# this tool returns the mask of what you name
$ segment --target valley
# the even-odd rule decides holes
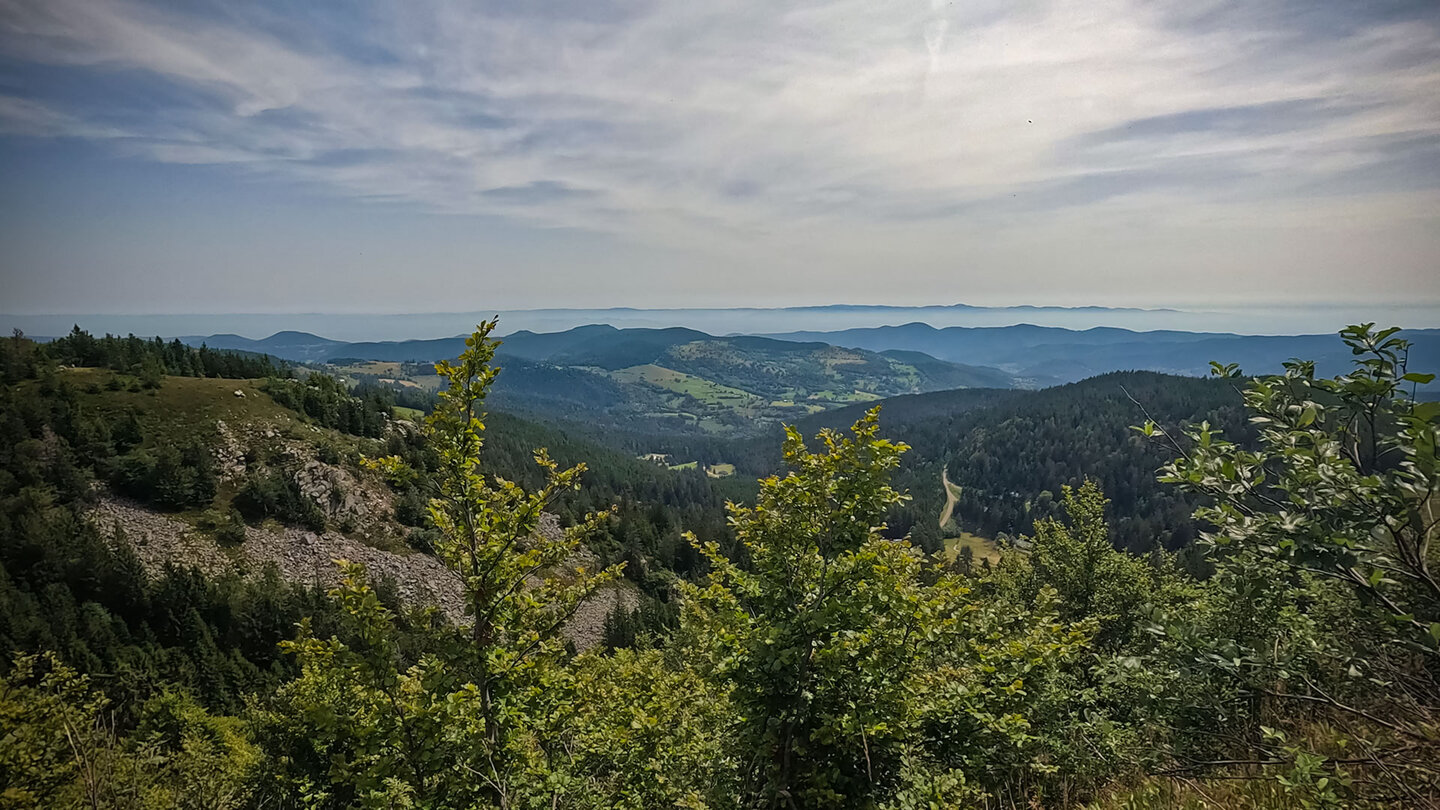
[[[1190,723],[1127,696],[1149,673],[1125,662],[1147,656],[1183,680],[1189,652],[1156,658],[1154,606],[1223,639],[1235,599],[1200,534],[1221,519],[1203,494],[1156,480],[1175,448],[1145,437],[1150,419],[1189,442],[1243,459],[1267,448],[1235,381],[1127,370],[1034,390],[1011,385],[923,389],[956,381],[989,382],[991,373],[910,352],[648,330],[523,336],[498,356],[499,380],[459,390],[425,361],[336,356],[304,363],[136,338],[93,337],[80,331],[42,345],[17,337],[0,345],[6,381],[0,427],[10,437],[0,481],[0,638],[16,650],[52,638],[87,672],[120,674],[112,693],[148,696],[126,704],[146,718],[155,695],[180,687],[203,697],[196,710],[252,719],[248,705],[326,702],[293,686],[413,659],[406,672],[352,685],[352,694],[398,682],[425,702],[424,666],[468,657],[475,617],[506,610],[547,645],[543,666],[563,668],[595,694],[566,698],[583,712],[610,711],[681,676],[696,679],[669,692],[652,716],[732,706],[710,681],[664,656],[701,654],[733,633],[755,633],[752,648],[720,648],[772,682],[766,649],[784,636],[763,624],[817,609],[795,602],[776,612],[737,610],[751,599],[785,599],[799,580],[826,602],[811,620],[850,621],[857,640],[888,632],[903,650],[916,629],[941,657],[978,650],[982,666],[943,669],[944,676],[1043,718],[1045,710],[1019,684],[1036,679],[1037,659],[1066,682],[1118,667],[1091,695],[1060,686],[1054,700],[1116,717],[1090,733],[1116,747],[1130,746],[1127,712]],[[481,590],[453,561],[467,559],[452,518],[443,430],[479,430],[468,416],[483,411],[483,438],[460,463],[485,494],[463,513],[486,519],[487,564],[505,568],[508,590]],[[315,738],[309,714],[286,710],[296,746]],[[377,663],[326,669],[351,651],[384,650]],[[1434,409],[1399,396],[1405,419],[1433,419]],[[436,393],[470,391],[463,421]],[[1075,725],[1069,716],[1035,726],[1056,739]],[[276,651],[310,643],[303,665]],[[1009,751],[1019,773],[1036,754],[1024,748]],[[805,439],[781,452],[783,424]],[[848,551],[821,553],[829,542],[858,544]],[[1404,380],[1417,391],[1431,379],[1418,373]],[[885,629],[900,609],[909,629]],[[833,671],[848,684],[854,673],[848,662]]]
[[[937,328],[921,323],[825,332],[790,332],[759,336],[718,336],[683,328],[623,328],[593,324],[555,333],[516,332],[505,337],[497,355],[511,370],[496,389],[496,403],[543,418],[601,420],[614,429],[721,436],[750,433],[827,409],[906,394],[963,388],[1041,388],[1116,371],[1148,370],[1185,376],[1205,376],[1212,361],[1236,362],[1249,373],[1272,373],[1296,355],[1315,358],[1322,372],[1342,368],[1349,357],[1326,335],[1262,336],[1169,330],[1145,332],[1109,327],[1080,330],[1026,325]],[[191,344],[267,353],[293,362],[316,365],[356,379],[428,391],[437,384],[428,366],[462,347],[461,338],[353,344],[290,331],[257,341],[229,334],[184,339]],[[1410,330],[1413,359],[1420,364],[1440,364],[1440,329]]]
[[[1440,810],[1440,2],[868,2],[0,0],[0,810]]]
[[[946,361],[974,363],[1002,370],[1033,387],[1072,382],[1115,371],[1146,370],[1185,376],[1207,376],[1212,361],[1235,362],[1248,373],[1279,373],[1284,362],[1299,356],[1314,360],[1321,372],[1333,374],[1345,369],[1351,356],[1345,348],[1336,348],[1332,335],[1260,335],[1162,330],[1141,332],[1111,327],[1097,327],[1080,330],[1024,324],[990,327],[958,326],[939,328],[923,323],[821,332],[804,331],[769,334],[774,338],[799,341],[821,341],[878,352],[915,351]],[[1410,329],[1412,359],[1428,368],[1440,364],[1440,329]]]
[[[966,387],[1014,387],[1017,379],[992,369],[947,362],[914,351],[876,352],[754,337],[718,337],[687,329],[622,329],[588,325],[557,334],[515,333],[504,338],[496,355],[506,371],[495,388],[496,406],[542,418],[589,421],[598,419],[611,426],[647,432],[684,433],[722,437],[759,434],[771,426],[825,410],[901,394]],[[273,353],[279,357],[359,383],[405,389],[397,401],[404,407],[421,406],[440,383],[430,365],[464,343],[456,339],[394,343],[346,344],[294,333],[282,333],[258,342],[229,336],[189,339],[192,343]]]

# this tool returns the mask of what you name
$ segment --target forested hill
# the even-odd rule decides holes
[[[1096,479],[1110,499],[1111,535],[1118,547],[1144,552],[1157,540],[1173,550],[1194,539],[1193,499],[1155,481],[1155,470],[1175,453],[1130,430],[1150,417],[1168,428],[1207,420],[1238,440],[1251,436],[1233,381],[1164,375],[1148,371],[1105,374],[1077,383],[1035,391],[952,391],[893,398],[881,403],[881,434],[911,445],[896,480],[914,499],[892,515],[892,530],[911,533],[923,546],[938,548],[941,534],[967,532],[987,538],[1030,533],[1035,520],[1057,515],[1062,485],[1078,486],[1087,476]],[[857,420],[868,406],[856,405],[809,417],[796,424],[807,437],[823,427],[841,428]],[[941,480],[942,467],[958,490],[953,527],[942,533],[937,521],[945,500]]]
[[[909,375],[917,390],[983,386],[1008,387],[1016,383],[1012,376],[992,369],[937,359],[918,351],[874,352],[837,349],[825,341],[800,342],[750,336],[717,336],[686,328],[617,328],[599,323],[554,333],[517,332],[505,337],[496,355],[503,360],[516,359],[563,367],[583,367],[609,371],[654,364],[732,384],[780,375],[804,375],[800,359],[828,371],[847,365],[838,381],[878,376]],[[464,336],[424,340],[344,343],[301,332],[281,332],[259,341],[228,334],[182,338],[189,344],[266,353],[297,362],[323,362],[337,359],[398,362],[432,362],[457,355],[464,347]],[[788,386],[770,384],[777,392]]]
[[[587,326],[559,333],[518,332],[503,339],[495,358],[506,372],[495,386],[493,403],[502,409],[535,418],[578,422],[609,431],[712,436],[754,434],[766,426],[825,409],[902,394],[973,387],[1009,387],[1020,383],[1011,375],[993,369],[949,362],[912,351],[879,352],[745,336],[719,337],[688,329],[618,329],[607,326]],[[398,387],[408,404],[420,404],[415,397],[439,385],[431,363],[463,350],[463,338],[396,343],[340,344],[310,335],[283,333],[259,342],[220,336],[223,345],[255,348],[308,361],[344,378]]]
[[[1359,327],[1344,334],[1361,359],[1343,379],[1203,380],[1132,371],[1038,392],[978,390],[899,398],[879,424],[858,405],[802,421],[805,432],[859,418],[852,432],[783,451],[792,472],[720,511],[727,480],[649,464],[556,428],[493,415],[482,449],[473,415],[486,407],[492,345],[483,329],[446,375],[447,392],[423,432],[379,391],[315,373],[305,379],[148,375],[171,346],[148,341],[38,346],[19,337],[0,341],[0,805],[20,807],[546,807],[576,810],[769,807],[1342,808],[1437,807],[1440,625],[1432,499],[1440,483],[1440,404],[1414,401],[1406,388],[1432,378],[1404,367],[1400,340]],[[1131,549],[1184,538],[1165,524],[1185,501],[1144,483],[1166,457],[1168,479],[1207,498],[1217,542],[1142,557],[1115,551],[1111,534]],[[1187,453],[1150,445],[1128,426],[1212,421],[1237,436],[1245,425],[1232,384],[1247,385],[1248,416],[1267,425],[1263,441],[1245,450],[1198,428],[1181,434]],[[936,544],[939,479],[947,466],[964,503],[942,559],[875,530],[881,523]],[[1000,553],[959,529],[998,532],[1020,521],[1034,542]],[[577,471],[553,467],[533,446],[548,445],[559,463],[590,460],[589,494],[574,495]],[[888,436],[914,446],[895,483],[918,497],[909,505],[890,483],[899,452]],[[246,373],[250,359],[222,356],[217,372]],[[175,367],[197,368],[182,346]]]
[[[129,373],[149,384],[164,375],[198,377],[253,378],[289,375],[287,364],[262,351],[243,349],[219,349],[203,345],[196,348],[179,339],[166,341],[158,337],[147,339],[135,335],[95,337],[77,325],[66,335],[38,345],[17,333],[0,357],[4,382],[11,382],[30,376],[38,365],[55,364],[64,366],[99,367]]]
[[[818,341],[875,351],[902,350],[919,351],[943,360],[992,366],[1028,379],[1070,382],[1112,371],[1139,369],[1194,376],[1206,375],[1211,361],[1236,362],[1248,374],[1280,373],[1282,363],[1296,356],[1314,360],[1320,373],[1335,374],[1347,369],[1352,355],[1329,334],[1264,336],[1166,330],[1142,332],[1106,327],[1078,330],[1024,324],[1000,327],[958,327],[936,328],[922,322],[902,325],[826,332],[793,332],[770,335],[787,340]],[[1405,330],[1404,337],[1411,341],[1410,362],[1417,368],[1440,367],[1440,329]]]
[[[47,643],[101,670],[128,656],[147,658],[129,688],[144,691],[155,677],[194,685],[201,675],[215,679],[204,688],[222,706],[277,674],[229,660],[238,644],[248,658],[278,667],[276,644],[292,632],[300,603],[321,598],[303,585],[335,579],[334,557],[363,561],[405,595],[432,601],[459,617],[429,550],[435,531],[427,512],[426,480],[437,463],[413,423],[396,418],[385,389],[365,385],[353,390],[323,373],[288,379],[268,358],[127,338],[97,338],[80,332],[42,345],[19,337],[0,340],[0,600],[0,647],[10,651]],[[575,433],[499,413],[490,415],[481,467],[488,473],[535,488],[544,479],[533,452],[545,447],[561,465],[587,464],[580,490],[564,492],[548,509],[563,528],[614,506],[615,514],[590,537],[585,552],[599,564],[626,563],[625,603],[663,621],[673,579],[694,570],[699,559],[681,532],[724,543],[727,536],[723,506],[737,482],[713,480],[698,470],[670,470],[598,444]],[[419,478],[386,481],[360,461],[387,454],[408,459]],[[613,605],[604,599],[580,617],[593,643]],[[272,564],[294,587],[236,579],[234,571],[259,572]],[[220,615],[228,599],[243,616]],[[103,618],[101,623],[76,624],[81,614]],[[172,646],[201,645],[185,653]],[[261,625],[236,629],[234,621]]]

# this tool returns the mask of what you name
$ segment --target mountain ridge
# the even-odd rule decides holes
[[[821,340],[843,346],[874,351],[906,350],[922,352],[938,359],[997,368],[1024,377],[1066,383],[1114,371],[1144,370],[1183,376],[1205,376],[1211,361],[1239,364],[1245,373],[1277,373],[1284,362],[1296,356],[1314,359],[1322,373],[1337,373],[1349,366],[1350,351],[1337,343],[1333,334],[1265,335],[1167,330],[1139,332],[1113,326],[1076,330],[1027,324],[1002,327],[937,327],[918,322],[896,326],[820,332],[804,331],[769,334],[772,338],[802,342]],[[1400,336],[1412,341],[1410,359],[1413,369],[1440,368],[1440,329],[1403,330]]]

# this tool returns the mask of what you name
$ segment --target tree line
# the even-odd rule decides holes
[[[132,335],[95,337],[76,325],[68,335],[43,343],[29,341],[17,330],[10,341],[11,345],[0,355],[0,373],[7,384],[28,378],[36,366],[47,363],[74,366],[108,368],[140,378],[147,384],[157,384],[161,376],[176,376],[248,379],[290,376],[288,364],[265,355],[244,352],[191,347],[176,339],[166,342],[157,336],[149,340]]]

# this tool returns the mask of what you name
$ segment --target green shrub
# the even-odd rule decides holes
[[[276,519],[286,523],[295,524],[314,531],[323,531],[325,527],[325,515],[320,506],[301,492],[293,477],[278,469],[272,469],[247,475],[244,485],[234,500],[234,506],[244,517],[251,520]]]
[[[133,451],[118,459],[111,470],[110,483],[118,492],[144,502],[171,509],[183,509],[208,505],[215,497],[217,484],[209,449],[201,443],[191,443],[182,448],[166,443],[153,448]]]

